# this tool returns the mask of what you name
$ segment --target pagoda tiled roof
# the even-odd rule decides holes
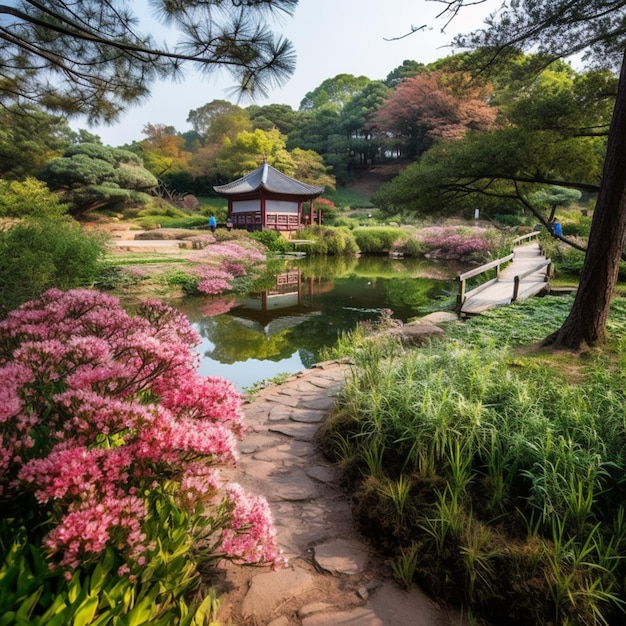
[[[305,198],[312,198],[321,195],[325,188],[321,186],[315,186],[304,183],[284,174],[265,162],[259,168],[232,182],[218,186],[214,186],[214,190],[220,195],[231,196],[250,193],[263,189],[278,194],[299,196]]]

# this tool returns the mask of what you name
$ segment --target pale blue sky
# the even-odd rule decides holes
[[[286,85],[271,92],[269,98],[257,101],[258,104],[278,103],[287,104],[297,109],[305,94],[327,79],[343,73],[366,76],[371,79],[383,79],[406,59],[428,63],[452,53],[447,45],[456,32],[468,32],[481,26],[488,13],[500,4],[500,0],[489,0],[485,3],[464,9],[444,33],[440,32],[445,23],[434,18],[444,5],[424,0],[300,0],[293,18],[284,17],[275,29],[293,42],[297,56],[296,72]],[[232,100],[227,93],[232,82],[229,76],[198,77],[188,70],[186,80],[181,84],[166,82],[154,84],[150,99],[140,106],[128,110],[114,126],[88,128],[101,137],[104,143],[115,146],[144,138],[141,131],[146,123],[172,125],[180,132],[190,130],[186,120],[190,111],[216,99]],[[385,41],[385,38],[398,37],[423,24],[430,24],[433,28],[396,41]],[[73,128],[87,127],[81,120],[72,120]],[[136,0],[133,5],[146,4],[141,0]],[[139,30],[147,28],[142,20]]]

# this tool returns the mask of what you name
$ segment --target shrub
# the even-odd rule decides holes
[[[299,238],[311,240],[314,242],[307,247],[307,253],[311,255],[351,255],[358,252],[358,247],[352,233],[349,229],[341,227],[339,228],[315,225],[306,228],[298,233]]]
[[[105,254],[105,236],[99,233],[87,232],[71,219],[34,220],[15,224],[5,231],[0,231],[0,301],[3,307],[0,311],[0,317],[30,299],[35,298],[51,287],[66,289],[77,287],[91,286],[98,277],[103,268],[102,262]]]
[[[488,229],[468,227],[431,227],[422,229],[418,234],[427,251],[426,255],[435,258],[453,260],[471,261],[480,263],[491,257],[503,256],[503,242],[507,238],[501,233],[493,229]]]
[[[118,594],[102,589],[102,578],[123,586],[139,581],[151,591],[142,593],[151,604],[168,603],[197,578],[197,566],[201,560],[229,559],[247,563],[281,564],[267,503],[261,498],[246,494],[237,484],[222,485],[216,468],[235,462],[235,440],[244,436],[240,396],[227,380],[199,375],[194,347],[201,341],[185,317],[167,306],[151,301],[140,306],[133,317],[126,313],[115,298],[90,290],[51,290],[9,314],[0,324],[0,375],[6,383],[0,393],[0,496],[2,515],[31,543],[50,567],[69,582],[81,579],[99,593],[90,607],[101,605],[113,610],[110,599]],[[44,614],[51,591],[34,593],[29,611]],[[1,556],[5,564],[10,557],[8,543],[0,543]],[[100,573],[88,583],[84,576],[100,564]],[[115,566],[103,571],[102,559],[112,559]],[[179,614],[187,613],[181,604]]]
[[[361,252],[367,254],[382,254],[387,253],[392,249],[393,243],[405,236],[405,232],[402,228],[386,227],[364,227],[354,229],[353,232],[356,242]]]
[[[196,279],[185,286],[187,293],[201,293],[209,295],[215,295],[235,290],[245,291],[249,285],[251,274],[258,273],[265,263],[266,255],[260,248],[264,248],[248,238],[236,240],[219,242],[207,246],[191,256],[188,260],[193,264],[191,275]],[[247,277],[249,280],[241,280]]]
[[[285,253],[291,250],[291,245],[287,239],[278,231],[266,230],[261,231],[255,231],[249,234],[250,238],[262,244],[270,251],[278,253]]]
[[[57,218],[68,212],[69,205],[62,203],[60,196],[51,192],[46,184],[33,178],[28,178],[23,181],[0,181],[0,217],[19,218],[29,217],[42,218]]]

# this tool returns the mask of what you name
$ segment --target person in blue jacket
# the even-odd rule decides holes
[[[562,226],[560,222],[555,219],[554,219],[550,222],[549,226],[549,230],[557,236],[560,237],[564,236],[563,235]]]
[[[214,215],[211,215],[209,219],[209,227],[211,231],[211,232],[215,232],[217,224],[216,221],[216,219]]]

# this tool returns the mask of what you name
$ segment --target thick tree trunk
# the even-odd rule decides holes
[[[603,343],[605,336],[605,326],[618,273],[619,265],[626,241],[626,54],[623,59],[616,102],[609,131],[606,156],[600,190],[593,216],[588,246],[576,297],[569,315],[559,330],[545,340],[545,344],[563,348],[578,349],[585,345]]]

